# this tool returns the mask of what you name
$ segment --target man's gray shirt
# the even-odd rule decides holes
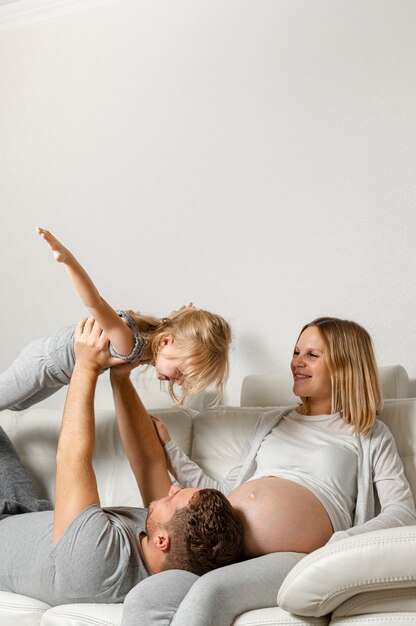
[[[88,602],[99,603],[120,603],[135,585],[151,574],[144,561],[140,545],[140,534],[145,532],[146,510],[141,508],[121,507],[108,508],[92,505],[80,513],[70,525],[56,546],[52,548],[53,511],[36,512],[10,516],[0,521],[0,544],[1,548],[0,571],[0,590],[22,594],[45,602],[51,605]]]

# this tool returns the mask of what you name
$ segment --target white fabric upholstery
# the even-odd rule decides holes
[[[337,542],[310,555],[297,566],[302,571],[295,578],[291,572],[282,587],[282,607],[271,607],[248,612],[235,619],[234,626],[303,626],[307,625],[370,626],[402,625],[416,626],[416,581],[416,526],[362,535]],[[255,404],[268,405],[257,394],[251,398],[246,386],[245,391],[248,407],[221,407],[197,413],[186,409],[166,408],[150,411],[166,421],[174,440],[214,478],[221,479],[231,467],[238,463],[243,444],[252,427],[264,409],[251,407]],[[7,411],[0,412],[0,423],[11,438],[34,480],[41,496],[53,499],[56,448],[62,411],[38,407],[19,413]],[[102,504],[141,506],[136,486],[119,440],[112,403],[108,405],[99,395],[96,416],[97,443],[94,460]],[[122,605],[70,605],[51,608],[39,601],[14,594],[0,592],[0,626],[120,626]],[[382,418],[392,430],[414,495],[416,495],[416,399],[404,398],[386,401]],[[385,385],[391,385],[397,390],[401,369],[395,366],[388,370]],[[282,398],[290,398],[290,380],[284,396],[283,385],[277,404],[284,404]],[[272,389],[270,376],[266,381],[258,379],[263,389]]]

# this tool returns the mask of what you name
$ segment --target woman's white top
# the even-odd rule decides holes
[[[257,469],[249,480],[272,476],[283,478],[300,484],[309,490],[321,501],[331,520],[334,530],[344,530],[352,526],[353,517],[357,495],[358,450],[357,437],[350,426],[343,421],[340,414],[312,416],[303,416],[295,410],[283,416],[280,421],[263,440],[256,454]]]
[[[240,464],[230,470],[221,482],[209,476],[175,444],[171,441],[165,445],[170,471],[183,487],[216,488],[226,494],[256,475],[259,449],[275,428],[280,432],[280,425],[284,419],[292,414],[303,423],[307,421],[315,427],[308,432],[309,439],[316,442],[316,449],[311,445],[304,449],[299,441],[297,454],[299,460],[318,470],[309,483],[322,478],[322,472],[329,469],[332,490],[340,483],[340,491],[331,497],[338,498],[328,505],[328,510],[337,506],[336,502],[346,493],[348,502],[355,488],[356,494],[353,518],[346,530],[338,530],[337,519],[342,520],[345,529],[345,514],[334,512],[334,533],[331,538],[331,542],[361,533],[387,528],[416,524],[416,515],[414,502],[392,434],[380,420],[376,420],[371,430],[366,434],[353,435],[346,424],[342,442],[337,440],[335,450],[329,454],[328,437],[331,418],[336,418],[336,432],[341,439],[343,424],[338,422],[339,416],[320,416],[328,419],[327,424],[313,421],[313,417],[293,413],[295,407],[277,407],[261,414],[242,450]],[[335,472],[333,461],[338,454],[343,459]],[[356,442],[358,457],[354,462],[352,441]],[[356,486],[351,488],[354,472],[356,470]],[[342,476],[342,467],[347,468],[347,476]],[[325,489],[329,495],[329,486],[325,483]],[[351,469],[347,458],[356,469]]]

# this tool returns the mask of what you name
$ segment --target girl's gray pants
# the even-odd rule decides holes
[[[52,395],[63,386],[68,384],[75,364],[74,343],[74,333],[75,325],[62,328],[56,335],[33,341],[24,348],[9,368],[0,375],[0,410],[10,409],[16,411],[26,409]]]

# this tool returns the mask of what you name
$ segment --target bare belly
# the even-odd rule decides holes
[[[265,477],[247,482],[234,490],[228,495],[228,499],[240,514],[244,525],[244,537],[245,557],[250,558],[278,551],[310,552],[324,545],[333,533],[331,522],[325,508],[314,494],[304,487],[292,481],[276,477]]]

